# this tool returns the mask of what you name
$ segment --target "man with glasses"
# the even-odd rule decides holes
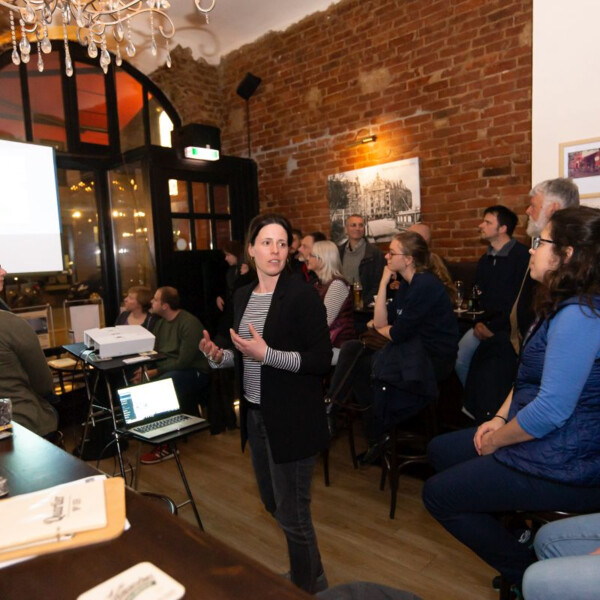
[[[526,211],[528,218],[527,233],[533,240],[541,235],[542,231],[555,211],[566,208],[579,206],[579,191],[577,186],[571,179],[563,178],[556,179],[546,180],[534,186],[530,192],[530,201]],[[529,269],[524,277],[516,300],[512,308],[510,316],[511,330],[510,339],[515,352],[519,354],[522,341],[533,320],[534,316],[532,307],[533,293],[536,284],[529,276]]]

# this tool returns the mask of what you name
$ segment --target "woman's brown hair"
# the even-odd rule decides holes
[[[553,242],[552,250],[559,259],[558,269],[545,273],[543,285],[538,291],[535,303],[536,313],[545,317],[556,310],[560,302],[572,297],[578,297],[581,304],[586,304],[596,314],[593,297],[600,294],[600,210],[587,207],[577,207],[560,210],[554,213],[549,221],[550,233]],[[573,249],[569,257],[569,247]]]
[[[152,292],[149,288],[142,286],[131,286],[128,291],[129,294],[135,293],[137,302],[141,305],[142,309],[146,314],[151,309]]]
[[[429,271],[436,275],[444,285],[453,303],[456,295],[456,289],[445,267],[438,256],[431,253],[425,239],[418,233],[411,231],[406,231],[396,235],[394,239],[400,243],[404,251],[413,258],[413,262],[416,272],[420,272]]]

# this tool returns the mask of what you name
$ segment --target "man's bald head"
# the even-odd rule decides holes
[[[429,246],[431,242],[431,228],[423,223],[415,223],[408,228],[408,231],[414,232],[420,235],[425,241]]]

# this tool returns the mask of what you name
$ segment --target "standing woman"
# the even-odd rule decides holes
[[[290,276],[286,270],[288,249],[293,237],[288,220],[275,214],[262,214],[252,219],[247,238],[247,252],[259,280],[238,290],[234,298],[234,325],[231,336],[236,350],[224,350],[214,344],[206,332],[199,346],[214,367],[235,365],[242,385],[241,420],[242,449],[249,440],[252,460],[261,498],[267,510],[275,517],[285,534],[288,546],[292,582],[309,593],[314,593],[327,587],[310,511],[310,488],[313,469],[318,453],[327,447],[329,439],[323,401],[322,378],[329,370],[332,353],[324,306],[315,290],[297,277]]]
[[[341,272],[342,266],[337,246],[332,241],[320,241],[315,243],[307,261],[307,267],[317,275],[318,279],[315,286],[325,306],[331,342],[333,347],[333,359],[332,364],[336,365],[340,347],[346,341],[357,338],[354,326],[354,318],[352,292],[350,285],[344,278]]]

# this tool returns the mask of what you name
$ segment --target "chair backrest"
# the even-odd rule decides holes
[[[13,313],[25,320],[29,323],[35,332],[41,345],[42,349],[50,348],[55,345],[55,335],[52,311],[49,304],[12,309]]]
[[[103,326],[103,303],[101,298],[96,299],[64,301],[63,305],[65,316],[65,322],[71,343],[83,342],[83,335],[86,330]]]
[[[340,352],[341,362],[339,359],[334,372],[328,397],[331,403],[338,404],[346,404],[351,391],[351,387],[348,382],[353,371],[358,361],[365,351],[365,344],[359,340],[351,340],[344,343]]]

